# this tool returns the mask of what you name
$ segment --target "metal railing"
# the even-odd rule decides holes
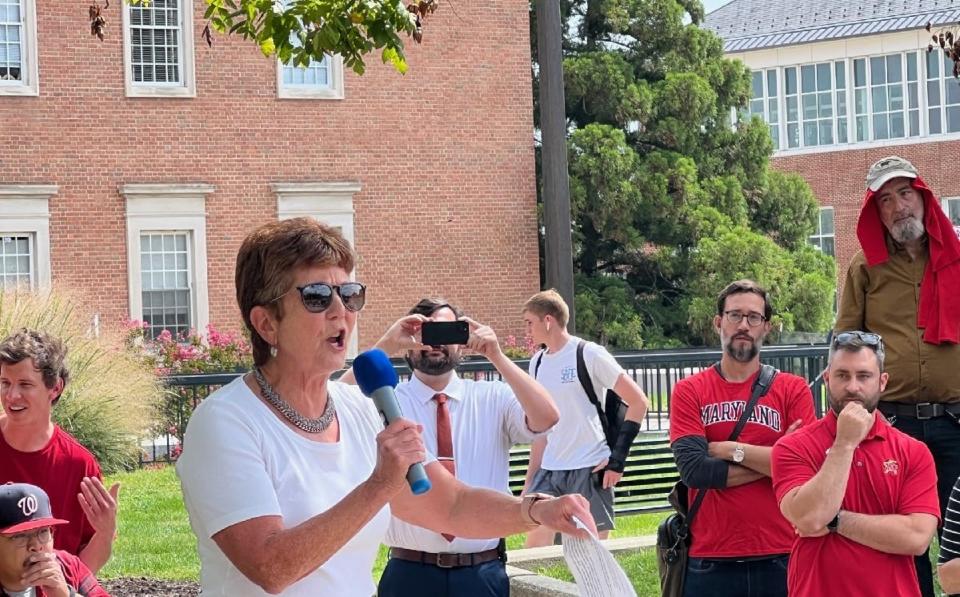
[[[676,382],[683,378],[701,371],[717,362],[721,355],[720,349],[681,349],[620,352],[613,355],[620,364],[637,382],[650,398],[651,406],[641,426],[643,431],[634,444],[624,478],[617,489],[617,514],[663,508],[666,494],[678,476],[669,452],[667,436],[669,429],[669,400]],[[172,462],[178,456],[183,432],[194,408],[212,392],[233,380],[244,372],[171,376],[165,379],[168,395],[165,411],[168,427],[163,434],[142,444],[141,465],[162,462]],[[817,417],[822,416],[826,400],[821,374],[826,365],[828,346],[824,345],[769,346],[761,350],[761,361],[806,379],[811,388]],[[481,380],[500,380],[500,373],[485,359],[467,359],[457,370],[463,378]],[[516,493],[521,488],[529,456],[528,447],[516,447],[511,452],[511,489]],[[409,377],[410,371],[404,360],[396,359],[393,364],[402,380]],[[516,360],[517,365],[528,370],[529,360]]]

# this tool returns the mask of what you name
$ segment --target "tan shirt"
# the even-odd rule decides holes
[[[874,332],[882,336],[886,352],[885,369],[889,374],[889,382],[881,400],[909,403],[935,402],[939,403],[960,402],[960,345],[952,344],[935,345],[922,341],[923,330],[917,328],[917,314],[921,284],[928,258],[926,250],[914,260],[904,248],[891,241],[888,236],[889,259],[884,263],[869,268],[862,250],[855,255],[848,270],[835,327],[836,332],[859,330]]]

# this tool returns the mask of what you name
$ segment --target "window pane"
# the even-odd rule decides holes
[[[847,118],[839,118],[837,122],[838,129],[837,134],[838,139],[838,143],[848,143],[847,122]]]
[[[789,95],[796,94],[797,92],[796,67],[791,67],[786,69],[785,70],[785,82],[786,94]]]
[[[928,105],[933,106],[937,106],[941,104],[940,91],[940,83],[938,79],[927,83],[927,91]]]
[[[910,52],[906,54],[907,70],[907,79],[910,81],[916,81],[918,77],[917,66],[917,57],[916,52]]]
[[[752,92],[754,98],[763,98],[763,76],[761,72],[752,72]]]
[[[763,107],[764,103],[763,99],[757,99],[751,101],[749,105],[749,110],[750,114],[755,115],[763,115]]]
[[[799,146],[799,128],[797,124],[788,124],[787,128],[788,142],[788,147],[793,148]]]
[[[769,99],[767,108],[768,110],[769,122],[774,123],[778,121],[778,103],[777,99]]]
[[[904,116],[902,112],[894,112],[890,114],[889,131],[890,138],[899,138],[905,136],[904,125]]]
[[[803,117],[805,120],[810,119],[815,119],[817,116],[817,100],[816,95],[812,94],[802,95]]]
[[[882,84],[886,82],[886,72],[885,59],[882,57],[874,57],[870,59],[871,64],[870,67],[870,79],[872,85]]]
[[[771,97],[777,97],[777,71],[773,69],[769,69],[766,74],[767,78],[767,95]]]
[[[835,87],[838,89],[843,89],[846,87],[845,74],[845,69],[846,63],[837,61],[839,62],[835,62],[835,80],[836,78]]]
[[[951,106],[946,109],[947,125],[947,132],[956,132],[960,131],[960,106]]]
[[[918,83],[909,83],[908,86],[908,90],[909,108],[914,109],[918,108],[919,104],[918,87]]]
[[[873,139],[885,139],[889,137],[888,124],[886,114],[876,115],[873,118]]]
[[[886,79],[888,83],[901,82],[902,80],[902,68],[901,55],[895,54],[886,57]]]
[[[861,116],[856,118],[855,122],[856,138],[857,141],[864,141],[868,140],[868,120],[866,116]]]
[[[859,89],[854,92],[855,98],[855,109],[857,114],[865,114],[867,111],[867,93],[866,89]]]
[[[834,234],[833,215],[833,209],[822,209],[820,213],[820,218],[821,234]]]
[[[804,134],[804,146],[814,146],[818,144],[817,135],[817,123],[815,122],[805,122],[803,126]]]
[[[802,92],[807,93],[816,91],[816,82],[814,70],[814,65],[805,65],[801,67],[801,84]]]
[[[902,86],[898,85],[888,86],[889,98],[889,110],[904,110],[903,95],[903,91]],[[875,105],[875,112],[877,109]]]
[[[886,87],[877,87],[872,89],[872,107],[874,113],[880,112],[884,112],[888,110],[887,97],[887,91]]]
[[[930,134],[938,134],[942,133],[941,108],[929,109],[929,124]]]
[[[833,130],[832,132],[833,125],[831,120],[819,120],[819,141],[821,145],[828,145],[833,144]]]
[[[947,207],[946,212],[952,223],[956,226],[960,225],[960,199],[946,199]]]
[[[840,116],[846,115],[846,91],[840,91],[836,93],[837,109],[837,114]]]
[[[835,242],[833,236],[828,238],[824,238],[823,241],[822,250],[824,254],[835,257]]]
[[[917,136],[920,134],[919,129],[919,117],[920,113],[919,110],[912,110],[909,114],[909,136]]]
[[[938,78],[940,73],[940,59],[939,55],[940,53],[939,48],[926,54],[927,78]]]
[[[817,91],[823,91],[832,89],[830,67],[830,63],[822,63],[817,65],[816,64],[817,82]]]
[[[832,100],[832,94],[829,92],[818,93],[818,110],[820,118],[827,118],[832,117],[833,113]]]
[[[866,84],[866,70],[865,59],[854,59],[854,85],[858,87],[865,86]]]
[[[946,104],[955,104],[960,103],[960,81],[949,76],[945,81],[944,89],[945,87]]]
[[[787,117],[787,121],[795,121],[798,119],[797,102],[796,97],[789,97],[786,99]]]

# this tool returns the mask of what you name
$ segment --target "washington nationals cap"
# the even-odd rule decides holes
[[[48,495],[40,488],[33,485],[21,483],[8,483],[0,486],[0,534],[11,535],[41,527],[64,524],[68,524],[69,521],[53,518]]]

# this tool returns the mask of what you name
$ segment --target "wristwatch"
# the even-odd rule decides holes
[[[826,527],[830,534],[834,534],[838,532],[839,518],[839,510],[837,514],[829,523],[827,523]]]
[[[741,444],[737,444],[733,452],[732,459],[734,463],[742,463],[745,458],[745,452],[744,448]]]
[[[540,526],[541,522],[535,519],[531,514],[531,509],[536,502],[543,500],[554,499],[554,496],[542,493],[526,493],[522,498],[520,513],[523,520],[529,524],[533,525]]]

